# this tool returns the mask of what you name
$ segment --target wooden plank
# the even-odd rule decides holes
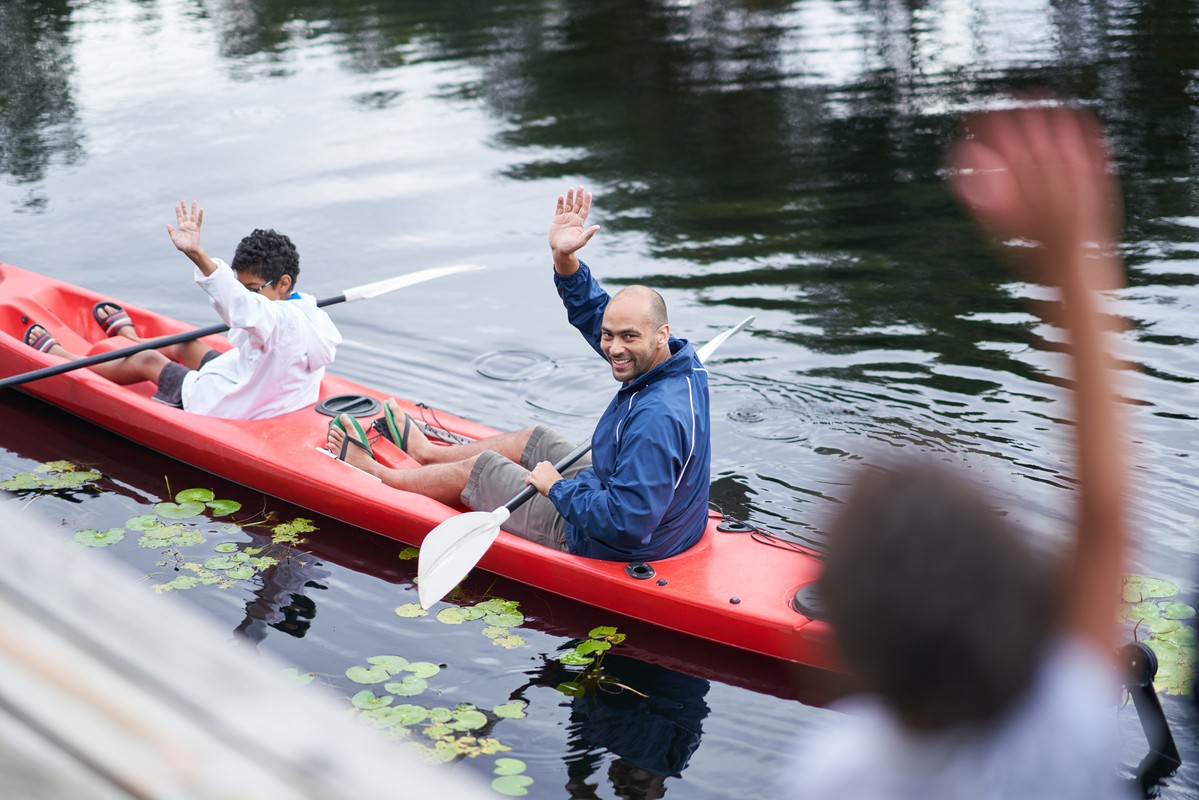
[[[384,793],[394,798],[493,798],[479,778],[430,766],[348,717],[343,706],[317,687],[294,687],[278,676],[285,666],[266,654],[254,653],[230,643],[228,634],[179,597],[150,593],[131,570],[102,552],[84,552],[9,503],[0,509],[0,699],[0,796],[30,798],[86,797],[91,798],[357,798]]]

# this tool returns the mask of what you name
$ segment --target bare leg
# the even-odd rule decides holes
[[[190,369],[199,369],[204,356],[213,349],[198,340],[191,341],[159,348],[158,352]],[[134,325],[131,323],[120,327],[111,335],[126,338],[136,343],[148,341],[139,335]],[[98,314],[101,320],[105,320],[109,316],[116,312],[110,308],[103,308]]]
[[[346,452],[346,462],[378,478],[390,487],[423,495],[449,505],[458,505],[461,494],[467,483],[477,455],[461,460],[409,469],[393,469],[384,466],[370,457],[364,449],[350,445]],[[328,438],[328,450],[339,454],[347,433],[334,426],[330,426]],[[359,439],[351,424],[347,424],[353,438]]]
[[[124,385],[146,381],[157,382],[160,373],[169,360],[165,355],[156,351],[143,351],[127,357],[108,362],[93,365],[89,368],[94,372],[118,384]],[[46,352],[71,360],[78,360],[83,357],[70,352],[57,343]]]
[[[418,426],[414,424],[408,426],[407,453],[422,464],[441,464],[473,459],[483,452],[493,451],[515,462],[519,462],[531,435],[535,428],[531,427],[518,431],[506,433],[464,444],[447,446],[432,444]],[[404,425],[404,413],[392,398],[388,401],[397,425],[402,429]]]

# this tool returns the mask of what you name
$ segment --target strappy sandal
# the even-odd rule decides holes
[[[108,301],[100,301],[93,306],[92,313],[95,320],[100,326],[106,336],[111,337],[117,335],[119,330],[124,327],[133,327],[133,323],[127,312],[118,304]],[[102,311],[107,313],[102,315]]]
[[[337,456],[338,460],[345,461],[350,444],[357,446],[366,451],[367,455],[373,460],[375,458],[364,430],[355,417],[347,415],[354,429],[360,438],[353,437],[341,421],[340,417],[334,417],[329,424],[330,429],[335,426],[341,429],[344,434],[340,452]]]
[[[38,323],[33,323],[27,329],[24,335],[24,340],[25,344],[43,353],[47,353],[54,347],[58,345],[57,341],[49,332],[45,327]],[[40,334],[35,334],[35,331],[40,331]]]

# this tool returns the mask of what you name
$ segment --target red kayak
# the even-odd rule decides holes
[[[730,530],[714,515],[701,542],[682,554],[643,566],[589,559],[554,551],[502,532],[478,564],[482,569],[607,610],[689,635],[788,661],[840,672],[828,626],[798,610],[818,602],[812,592],[822,564],[816,554],[764,545],[735,523]],[[84,368],[22,384],[21,389],[55,406],[176,459],[315,512],[417,547],[435,526],[465,510],[385,486],[376,479],[327,455],[323,449],[330,417],[318,410],[320,404],[267,420],[243,421],[198,416],[153,401],[153,383],[119,386]],[[43,324],[70,352],[88,354],[113,347],[91,315],[96,302],[114,299],[6,264],[0,264],[0,376],[13,376],[63,363],[61,358],[40,353],[23,342],[24,332],[32,322]],[[143,338],[161,337],[193,330],[188,324],[121,302]],[[322,383],[321,400],[346,396],[369,398],[376,409],[388,395],[328,373]],[[498,431],[438,409],[437,422],[457,435],[481,439]],[[399,468],[418,466],[408,456],[384,441],[375,448],[380,461]],[[428,411],[400,398],[400,406],[418,420]],[[204,341],[220,351],[230,346],[222,336],[208,336]],[[381,410],[367,410],[359,418],[365,428]]]

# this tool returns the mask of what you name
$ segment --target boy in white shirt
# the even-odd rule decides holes
[[[228,338],[234,348],[221,354],[197,340],[159,350],[142,351],[125,358],[91,367],[94,371],[121,385],[149,380],[159,385],[154,399],[197,414],[234,419],[259,419],[287,413],[316,402],[325,368],[333,359],[341,336],[326,313],[317,307],[315,297],[294,291],[299,271],[299,255],[289,238],[274,231],[256,230],[239,244],[231,266],[206,254],[199,241],[204,211],[193,201],[190,210],[183,201],[175,210],[178,227],[166,226],[174,245],[195,264],[195,282],[208,293],[218,315],[231,329]],[[142,342],[127,312],[112,302],[99,302],[92,311],[96,321],[109,336],[119,336]],[[34,323],[26,330],[25,342],[39,350],[71,359],[81,358],[65,350],[42,325]]]

